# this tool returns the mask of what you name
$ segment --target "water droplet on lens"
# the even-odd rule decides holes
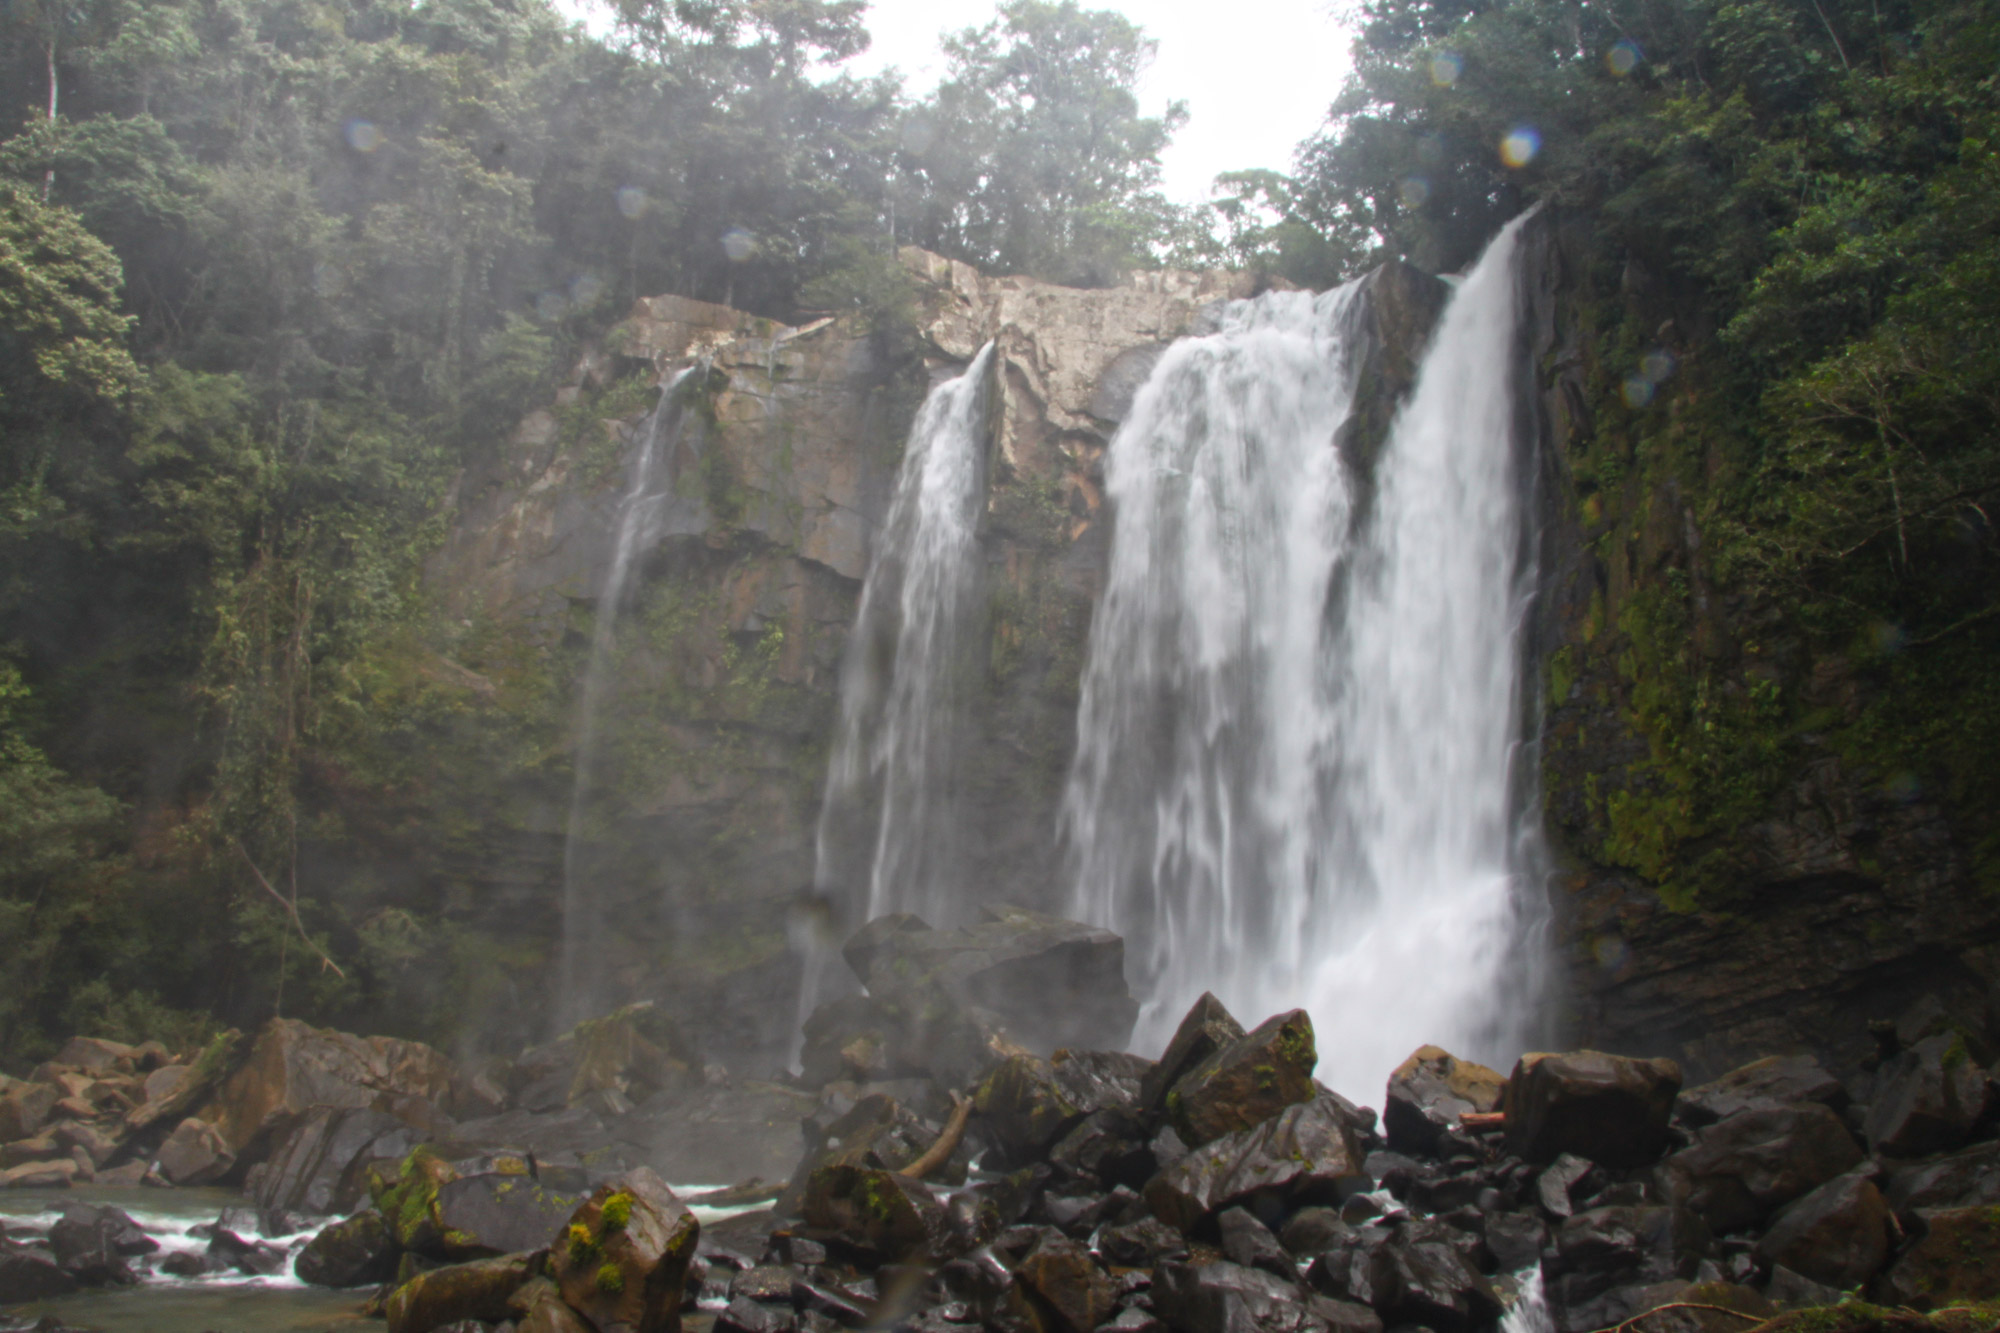
[[[348,121],[344,128],[344,135],[351,148],[361,153],[373,153],[385,142],[385,137],[379,127],[364,119],[355,118]]]
[[[1519,168],[1526,165],[1535,158],[1541,146],[1541,139],[1538,132],[1531,127],[1521,126],[1511,131],[1502,141],[1500,151],[1502,160],[1507,166]]]
[[[736,228],[725,234],[720,240],[726,256],[734,262],[741,262],[751,257],[756,251],[756,240],[750,232],[741,228]]]
[[[1637,44],[1629,39],[1623,39],[1616,43],[1606,52],[1605,63],[1610,72],[1617,77],[1623,77],[1629,74],[1644,58]]]
[[[1654,396],[1654,382],[1642,375],[1634,375],[1625,380],[1623,386],[1623,396],[1628,406],[1636,409],[1648,405]]]
[[[1430,75],[1435,84],[1442,87],[1453,86],[1463,71],[1463,58],[1455,53],[1445,52],[1435,55],[1430,62]]]

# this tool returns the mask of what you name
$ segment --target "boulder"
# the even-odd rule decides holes
[[[295,1276],[310,1285],[337,1288],[372,1286],[386,1281],[393,1275],[399,1250],[383,1215],[371,1208],[321,1230],[301,1251],[295,1265]]]
[[[532,1255],[506,1256],[441,1267],[416,1274],[395,1288],[383,1306],[389,1333],[429,1333],[461,1321],[472,1320],[488,1325],[511,1318],[510,1298],[532,1277]]]
[[[1965,1144],[1986,1106],[1987,1074],[1972,1060],[1963,1037],[1947,1032],[1928,1037],[1903,1050],[1878,1072],[1866,1122],[1866,1136],[1877,1156],[1916,1157],[1947,1151]]]
[[[0,1189],[27,1188],[66,1188],[75,1183],[81,1173],[78,1165],[72,1158],[64,1157],[51,1160],[28,1162],[0,1171]]]
[[[175,1185],[188,1186],[211,1183],[226,1176],[237,1160],[216,1126],[204,1120],[191,1117],[182,1121],[161,1146],[155,1156],[154,1166],[161,1176]]]
[[[1603,1175],[1593,1162],[1570,1153],[1563,1153],[1535,1178],[1535,1200],[1551,1218],[1559,1220],[1572,1216],[1575,1211],[1574,1200],[1579,1194],[1586,1196],[1603,1186]]]
[[[287,1209],[323,1215],[347,1211],[363,1198],[366,1187],[358,1167],[370,1158],[405,1156],[417,1142],[417,1133],[398,1118],[372,1106],[348,1108],[321,1106],[310,1109],[279,1142],[248,1185],[250,1193],[262,1207]]]
[[[104,1074],[121,1070],[129,1073],[138,1067],[138,1049],[132,1046],[104,1039],[77,1036],[70,1039],[61,1049],[51,1063],[74,1068],[93,1074]]]
[[[597,1333],[562,1298],[559,1288],[545,1278],[537,1277],[518,1289],[510,1300],[510,1309],[515,1317],[514,1325],[515,1333]],[[716,1327],[723,1326],[719,1318]]]
[[[287,1266],[288,1252],[273,1244],[248,1239],[227,1226],[218,1224],[209,1229],[210,1243],[208,1249],[211,1271],[232,1270],[250,1276],[268,1276],[282,1271]]]
[[[783,1215],[798,1215],[812,1174],[837,1164],[892,1172],[914,1163],[934,1142],[941,1128],[927,1123],[890,1096],[879,1093],[864,1096],[838,1116],[823,1122],[811,1116],[803,1124],[807,1146],[786,1190],[780,1196],[774,1208]]]
[[[1637,1059],[1590,1051],[1523,1055],[1510,1076],[1503,1101],[1507,1150],[1531,1162],[1548,1162],[1566,1151],[1610,1167],[1642,1166],[1657,1159],[1666,1146],[1668,1125],[1681,1081],[1680,1066],[1667,1059]]]
[[[2000,1298],[2000,1206],[1921,1211],[1917,1217],[1922,1232],[1881,1279],[1879,1299],[1923,1310]]]
[[[227,1148],[241,1162],[260,1160],[312,1107],[355,1108],[370,1106],[382,1093],[439,1102],[450,1090],[454,1066],[444,1055],[423,1044],[384,1037],[363,1038],[286,1019],[273,1019],[260,1030],[245,1063],[221,1082],[204,1117],[214,1122]]]
[[[857,1257],[876,1263],[941,1259],[947,1227],[945,1211],[921,1183],[890,1171],[852,1166],[830,1166],[815,1172],[807,1185],[802,1212],[809,1226],[836,1236]]]
[[[1368,1303],[1390,1325],[1418,1324],[1445,1333],[1462,1333],[1495,1320],[1502,1311],[1497,1294],[1441,1227],[1402,1227],[1380,1251],[1373,1275],[1372,1299]]]
[[[1821,1104],[1807,1103],[1742,1111],[1700,1131],[1691,1147],[1670,1157],[1661,1172],[1668,1194],[1692,1208],[1717,1232],[1737,1231],[1758,1224],[1778,1208],[1855,1167],[1863,1153],[1837,1115]]]
[[[1161,1171],[1144,1189],[1145,1200],[1159,1218],[1186,1231],[1211,1212],[1262,1196],[1276,1197],[1295,1207],[1315,1203],[1337,1203],[1369,1183],[1359,1148],[1342,1110],[1326,1098],[1289,1105],[1268,1122],[1210,1141]]]
[[[78,1280],[65,1270],[48,1254],[0,1240],[0,1308],[71,1294],[79,1288]]]
[[[1756,1258],[1767,1267],[1779,1265],[1841,1291],[1856,1288],[1869,1280],[1885,1265],[1891,1250],[1895,1221],[1888,1203],[1874,1183],[1863,1173],[1850,1173],[1825,1183],[1781,1209],[1755,1247]]]
[[[1184,1016],[1161,1058],[1146,1075],[1141,1085],[1141,1106],[1155,1113],[1164,1113],[1167,1093],[1182,1076],[1230,1043],[1246,1035],[1241,1026],[1213,994],[1204,993]]]
[[[1460,1116],[1468,1112],[1490,1113],[1498,1109],[1505,1092],[1507,1078],[1491,1068],[1460,1060],[1438,1047],[1426,1045],[1414,1052],[1389,1076],[1383,1120],[1389,1146],[1402,1153],[1433,1154],[1444,1131],[1456,1127]]]
[[[1519,1212],[1496,1212],[1485,1215],[1483,1231],[1486,1246],[1500,1272],[1517,1272],[1534,1267],[1539,1262],[1542,1250],[1548,1239],[1547,1229],[1542,1220],[1531,1213]]]
[[[94,1169],[103,1167],[123,1144],[125,1133],[121,1120],[111,1120],[95,1124],[71,1121],[60,1124],[55,1130],[54,1137],[59,1146],[68,1151],[82,1150]]]
[[[143,1130],[157,1123],[176,1123],[202,1104],[216,1084],[235,1067],[243,1035],[233,1028],[216,1036],[186,1068],[185,1074],[159,1096],[149,1098],[126,1114],[127,1129],[134,1131]]]
[[[435,1207],[438,1190],[458,1176],[456,1170],[429,1147],[419,1146],[390,1171],[383,1171],[379,1165],[372,1168],[368,1187],[373,1206],[383,1216],[399,1249],[420,1252],[442,1252],[442,1238]]]
[[[141,1105],[162,1102],[181,1088],[189,1076],[191,1066],[180,1064],[168,1064],[153,1070],[146,1077],[142,1086],[143,1094]]]
[[[1221,1261],[1202,1263],[1163,1262],[1156,1270],[1151,1296],[1156,1316],[1176,1333],[1318,1333],[1327,1333],[1328,1321],[1311,1311],[1306,1294],[1293,1283],[1264,1272]]]
[[[1147,1118],[1138,1111],[1119,1108],[1107,1108],[1092,1112],[1074,1125],[1048,1152],[1047,1161],[1063,1175],[1107,1189],[1122,1184],[1137,1190],[1158,1171],[1160,1164],[1152,1146]]]
[[[1024,1164],[1047,1157],[1055,1141],[1087,1117],[1106,1112],[1128,1119],[1115,1121],[1134,1133],[1142,1127],[1135,1121],[1140,1082],[1151,1063],[1120,1053],[1060,1051],[1050,1061],[1024,1052],[1007,1058],[991,1071],[976,1090],[973,1101],[981,1134],[1011,1163]]]
[[[1045,1237],[1017,1264],[1016,1279],[1052,1317],[1053,1333],[1091,1333],[1115,1313],[1118,1290],[1117,1285],[1099,1269],[1089,1249],[1075,1240],[1061,1237]]]
[[[1244,1208],[1236,1207],[1223,1210],[1217,1219],[1224,1254],[1231,1261],[1244,1267],[1263,1269],[1290,1280],[1297,1277],[1296,1264],[1275,1235],[1253,1214]]]
[[[55,1086],[37,1082],[16,1082],[0,1092],[0,1142],[10,1142],[31,1137],[47,1123],[62,1094]]]
[[[31,1137],[0,1145],[0,1171],[24,1164],[45,1162],[68,1155],[68,1147],[58,1136],[57,1128],[46,1129]]]
[[[115,1208],[71,1204],[50,1230],[48,1244],[58,1264],[84,1286],[133,1285],[139,1280],[126,1260],[159,1250],[159,1244],[146,1235],[128,1215]]]
[[[438,1186],[432,1207],[444,1253],[453,1258],[471,1258],[529,1251],[546,1247],[582,1201],[578,1194],[559,1192],[542,1185],[520,1162],[521,1170],[467,1175]]]
[[[573,1213],[568,1227],[550,1253],[550,1274],[568,1304],[599,1330],[622,1326],[638,1333],[657,1333],[678,1329],[687,1273],[699,1240],[700,1224],[658,1176],[642,1166],[598,1187]]]
[[[1311,1073],[1318,1062],[1311,1019],[1302,1009],[1270,1017],[1252,1031],[1218,1049],[1175,1081],[1166,1096],[1166,1110],[1182,1140],[1194,1149],[1226,1134],[1244,1131],[1271,1119],[1286,1107],[1312,1101],[1317,1094]]]
[[[1850,1099],[1843,1084],[1822,1068],[1816,1058],[1809,1055],[1767,1057],[1742,1066],[1708,1083],[1681,1093],[1675,1107],[1684,1124],[1695,1127],[1707,1126],[1751,1107],[1816,1102],[1838,1112],[1844,1111]]]
[[[582,1022],[555,1042],[526,1051],[507,1071],[512,1101],[527,1110],[549,1112],[610,1099],[636,1102],[663,1091],[679,1091],[699,1084],[700,1053],[665,1010],[646,1000]]]
[[[1911,1210],[2000,1205],[2000,1142],[1988,1142],[1948,1155],[1900,1166],[1890,1173],[1884,1192],[1890,1205],[1900,1214]]]
[[[1670,1206],[1614,1206],[1587,1210],[1562,1223],[1543,1262],[1545,1293],[1559,1330],[1579,1330],[1605,1328],[1624,1319],[1634,1302],[1620,1293],[1634,1287],[1692,1278],[1712,1242],[1706,1226],[1688,1209]]]

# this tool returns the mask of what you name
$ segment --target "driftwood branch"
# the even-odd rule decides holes
[[[1654,1307],[1619,1324],[1605,1329],[1597,1330],[1597,1333],[1624,1333],[1653,1315],[1676,1310],[1695,1310],[1727,1314],[1753,1325],[1761,1325],[1768,1322],[1768,1316],[1751,1314],[1714,1304],[1694,1302],[1671,1302]]]
[[[1503,1128],[1506,1123],[1506,1116],[1504,1112],[1481,1113],[1477,1112],[1467,1112],[1460,1115],[1459,1122],[1462,1127],[1468,1130],[1490,1129]]]
[[[295,904],[275,889],[257,866],[239,841],[232,839],[232,845],[257,881],[286,911],[301,940],[321,958],[324,968],[329,969],[343,979],[347,978],[345,972],[310,938],[303,925]]]
[[[958,1093],[952,1092],[954,1109],[945,1127],[931,1147],[902,1170],[901,1174],[920,1180],[943,1165],[958,1147],[966,1130],[972,1108],[972,1100]]]

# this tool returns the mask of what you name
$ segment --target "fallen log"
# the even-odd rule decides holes
[[[954,1091],[951,1095],[954,1106],[953,1113],[936,1141],[923,1153],[902,1170],[901,1174],[920,1180],[943,1165],[957,1148],[966,1130],[972,1108],[972,1100]]]

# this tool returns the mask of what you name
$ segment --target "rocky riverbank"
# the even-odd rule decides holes
[[[264,1274],[353,1291],[394,1333],[709,1328],[716,1333],[833,1333],[838,1327],[1017,1333],[1381,1332],[1386,1329],[1587,1333],[1644,1318],[1643,1333],[1734,1333],[1784,1312],[1859,1297],[1917,1313],[2000,1299],[2000,1107],[1989,1035],[1916,1011],[1881,1032],[1874,1068],[1830,1073],[1809,1056],[1768,1057],[1687,1091],[1675,1063],[1587,1051],[1526,1055],[1507,1076],[1426,1046],[1393,1073],[1379,1114],[1315,1082],[1316,1027],[1300,1010],[1245,1028],[1210,996],[1197,1003],[1158,1062],[1116,1051],[1133,1019],[1116,936],[1031,914],[1001,912],[985,926],[938,932],[907,916],[872,922],[844,950],[867,993],[829,1001],[808,1024],[803,1076],[763,1083],[734,1077],[649,1006],[619,1010],[515,1059],[462,1067],[415,1043],[359,1038],[281,1020],[190,1057],[84,1039],[0,1094],[7,1181],[46,1188],[96,1180],[239,1184],[247,1206],[165,1248],[118,1210],[78,1203],[0,1241],[0,1307],[106,1284]],[[666,1181],[762,1176],[722,1192],[683,1198]],[[1022,1040],[1061,1018],[1064,1046]],[[1850,1299],[1841,1320],[1895,1321]],[[1950,1318],[1992,1328],[1993,1310]]]

